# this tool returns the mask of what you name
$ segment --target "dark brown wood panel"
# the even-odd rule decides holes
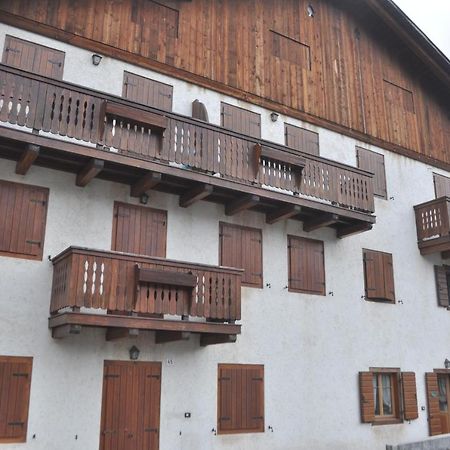
[[[173,86],[154,80],[147,78],[126,71],[124,72],[123,91],[122,96],[129,100],[168,111],[172,111]]]
[[[446,266],[434,266],[435,274],[436,285],[437,297],[439,306],[449,307],[450,299],[449,291],[450,285],[450,267]]]
[[[259,432],[264,432],[264,365],[226,364],[219,364],[218,369],[218,433],[223,434]]]
[[[418,418],[418,411],[417,396],[416,381],[415,372],[402,372],[401,376],[402,382],[402,394],[404,407],[403,410],[405,420],[413,420]]]
[[[374,152],[368,150],[360,147],[356,147],[356,151],[358,167],[367,171],[374,173],[373,184],[374,182],[374,194],[387,200],[386,170],[385,170],[384,155]]]
[[[102,411],[100,437],[100,450],[111,450],[115,449],[128,450],[158,450],[159,446],[160,407],[161,385],[161,363],[147,362],[105,361],[104,368]]]
[[[261,137],[261,115],[251,111],[222,102],[221,105],[221,125],[225,128],[247,135],[259,138]]]
[[[315,132],[308,130],[292,125],[285,123],[285,142],[288,147],[307,153],[315,155],[319,155],[319,134]]]
[[[374,412],[375,410],[375,405],[373,385],[373,372],[359,372],[359,387],[360,399],[361,421],[364,423],[373,423],[375,416]]]
[[[26,442],[29,404],[31,381],[32,363],[33,359],[30,357],[20,357],[0,356],[0,443],[13,443]]]
[[[262,240],[262,230],[224,223],[220,223],[220,242],[219,257],[221,266],[233,267],[237,268],[244,269],[242,284],[246,286],[262,288],[263,284]]]
[[[323,241],[315,240],[293,236],[288,236],[288,253],[289,275],[288,283],[289,291],[321,295],[326,295],[325,278],[324,244]]]
[[[425,374],[426,378],[426,386],[428,409],[428,416],[429,432],[430,436],[442,434],[442,430],[440,417],[439,396],[438,377],[437,373],[430,372]]]
[[[450,197],[450,178],[445,176],[434,173],[433,176],[435,192],[435,197],[438,198],[443,197],[441,196],[446,196]]]
[[[151,256],[166,257],[167,228],[167,211],[160,210],[117,202],[114,203],[114,214],[112,238],[112,250],[117,251]]]
[[[57,79],[62,79],[64,66],[65,53],[61,51],[40,45],[11,36],[7,35],[5,39],[5,44],[3,54],[2,63],[44,76]]]
[[[365,296],[366,300],[385,301],[395,303],[394,275],[392,254],[371,250],[364,249],[363,252],[364,272],[365,284]]]
[[[415,47],[410,49],[374,11],[380,12],[374,0],[365,2],[320,0],[314,3],[315,15],[308,15],[308,0],[246,2],[197,0],[189,2],[164,2],[148,1],[118,2],[111,0],[73,2],[62,0],[55,4],[47,0],[37,2],[0,0],[4,21],[96,51],[188,80],[305,120],[353,135],[419,159],[449,165],[450,120],[448,86],[434,78],[434,66],[417,59]]]
[[[46,188],[4,181],[0,180],[0,255],[41,260],[43,252],[48,200],[49,190]]]

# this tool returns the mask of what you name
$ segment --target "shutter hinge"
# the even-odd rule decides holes
[[[63,64],[59,61],[51,60],[49,58],[48,62],[54,65],[58,65],[56,66],[61,67],[62,65]]]
[[[158,375],[147,375],[147,378],[154,378],[159,380],[160,376]]]
[[[30,199],[30,202],[33,203],[42,204],[42,206],[45,206],[46,205],[46,201],[44,200],[34,199]]]
[[[39,246],[41,245],[41,241],[31,240],[26,240],[26,243],[32,245],[39,245]]]
[[[18,421],[16,422],[8,422],[7,425],[10,426],[24,426],[24,422],[20,422]]]
[[[121,376],[118,374],[108,374],[104,375],[104,378],[118,378]]]
[[[263,378],[261,377],[254,377],[253,376],[252,381],[263,381]]]
[[[227,381],[231,380],[231,377],[223,377],[219,378],[219,381]]]
[[[20,50],[8,47],[5,50],[5,51],[10,52],[16,53],[20,53]]]
[[[157,433],[158,432],[158,428],[146,428],[145,427],[144,432],[153,432]]]
[[[218,420],[223,421],[228,421],[232,419],[229,417],[222,417]]]
[[[265,418],[262,416],[255,416],[257,417],[252,417],[253,420],[262,420]]]
[[[166,94],[163,92],[159,91],[159,94],[164,97],[171,98],[172,98],[172,94]]]
[[[12,376],[17,377],[27,377],[30,375],[27,373],[13,373]]]

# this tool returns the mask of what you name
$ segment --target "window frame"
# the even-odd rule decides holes
[[[401,393],[401,388],[400,383],[401,373],[400,368],[370,368],[369,370],[373,375],[373,377],[377,377],[379,381],[382,381],[382,375],[389,375],[391,379],[391,395],[393,414],[382,414],[376,415],[374,410],[374,418],[373,425],[392,424],[403,422],[401,407],[403,400]],[[383,393],[382,383],[381,385],[381,389],[378,389],[379,400],[381,410],[383,407],[382,397]],[[374,408],[375,406],[375,395],[374,393]]]

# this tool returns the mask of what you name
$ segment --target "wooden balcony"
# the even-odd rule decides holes
[[[441,253],[442,257],[446,258],[450,257],[450,197],[443,197],[418,205],[414,206],[416,221],[418,244],[421,254],[424,255],[436,253]]]
[[[325,226],[334,227],[339,238],[370,229],[375,221],[372,174],[331,160],[299,152],[281,145],[242,135],[220,127],[187,117],[155,109],[107,94],[0,65],[0,121],[16,126],[0,126],[0,157],[17,160],[16,173],[26,174],[31,165],[35,164],[76,173],[76,184],[83,187],[95,177],[130,184],[132,196],[139,196],[150,189],[173,193],[180,196],[180,206],[186,207],[201,199],[224,204],[227,216],[247,209],[252,209],[266,214],[267,222],[271,223],[288,218],[304,221],[304,230],[309,231]]]
[[[106,340],[135,335],[146,330],[155,331],[155,343],[160,343],[189,338],[190,334],[199,334],[201,346],[219,343],[234,342],[242,327],[234,322],[241,318],[241,283],[242,271],[238,269],[203,265],[109,251],[101,251],[75,247],[70,247],[52,259],[54,267],[49,324],[53,338],[61,338],[71,334],[79,334],[83,327],[106,328]]]

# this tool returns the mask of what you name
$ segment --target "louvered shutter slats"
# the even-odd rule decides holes
[[[426,373],[426,387],[427,391],[428,413],[429,432],[431,436],[442,434],[442,430],[440,417],[439,398],[438,378],[436,373]]]
[[[416,385],[415,372],[403,372],[402,375],[403,404],[404,406],[404,420],[413,420],[418,418],[418,413],[417,396]]]
[[[374,421],[375,415],[375,407],[373,385],[373,372],[359,372],[360,401],[361,411],[361,421],[364,423],[370,423]]]

